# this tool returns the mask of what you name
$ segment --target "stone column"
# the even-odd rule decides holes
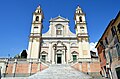
[[[40,71],[40,66],[41,62],[39,58],[38,63],[38,71]]]
[[[66,64],[67,60],[66,62],[67,58],[67,53],[64,49],[64,54],[63,52],[64,56],[64,64]]]
[[[82,62],[79,62],[80,65],[79,70],[82,71]]]
[[[12,74],[14,78],[15,77],[16,67],[17,63],[17,59],[15,59],[13,66]]]
[[[30,38],[28,48],[28,54],[27,58],[31,58],[31,56],[32,46],[33,40],[34,39]]]
[[[52,42],[49,42],[49,46],[48,57],[48,61],[51,62],[51,58],[52,52]]]
[[[88,70],[88,74],[90,71],[90,62],[88,62],[87,66],[88,68],[87,67]]]
[[[56,61],[56,51],[55,49],[53,53],[52,51],[52,64],[55,64],[56,63],[55,59]]]
[[[67,57],[67,64],[70,59],[71,61],[71,57],[70,46],[70,42],[68,42],[67,49],[67,53],[66,51],[67,55],[66,53]]]
[[[32,64],[32,60],[30,59],[29,63],[28,74],[31,75]]]
[[[63,51],[62,56],[62,63],[60,64],[65,64],[65,51]]]
[[[8,63],[8,59],[5,59],[4,65],[3,67],[3,71],[2,74],[3,72],[2,76],[5,77],[7,68]]]

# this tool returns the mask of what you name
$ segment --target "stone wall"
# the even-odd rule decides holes
[[[41,71],[49,67],[48,66],[48,65],[44,63],[39,60],[31,60],[33,59],[29,60],[23,59],[25,60],[14,59],[10,60],[12,59],[6,59],[1,62],[1,59],[0,62],[1,63],[5,64],[4,65],[4,67],[3,65],[1,70],[2,70],[1,74],[2,72],[2,77],[20,77],[23,76],[21,77],[26,77],[31,75],[39,71]]]
[[[101,79],[101,77],[100,73],[101,69],[99,60],[97,59],[94,60],[90,59],[83,59],[85,60],[81,59],[83,60],[79,59],[81,60],[77,60],[77,62],[72,64],[72,67],[79,71],[83,71],[82,72],[90,75],[97,78],[98,77],[100,77],[100,79]]]
[[[91,63],[89,62],[90,63],[85,62],[81,63],[77,62],[79,63],[74,64],[72,67],[80,71],[85,72],[100,72],[101,68],[100,67],[100,63],[98,62]],[[81,65],[81,66],[80,67],[80,65]]]

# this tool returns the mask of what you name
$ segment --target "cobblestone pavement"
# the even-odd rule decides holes
[[[81,72],[76,70],[68,65],[51,65],[49,68],[40,72],[38,72],[35,74],[29,77],[28,79],[88,79],[92,78],[92,77]]]

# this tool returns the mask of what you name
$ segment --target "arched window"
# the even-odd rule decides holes
[[[82,17],[80,15],[79,20],[81,23],[82,21]]]
[[[43,61],[46,61],[47,57],[47,55],[48,53],[44,51],[41,52],[41,57]]]
[[[39,9],[38,12],[39,14]]]
[[[77,55],[72,55],[73,57],[73,61],[76,61],[77,59]]]
[[[62,35],[63,33],[63,26],[61,25],[57,25],[56,28],[56,35]]]
[[[39,16],[36,16],[36,21],[39,21]]]
[[[77,59],[77,55],[79,54],[75,51],[74,51],[70,54],[72,54],[73,61],[76,61]]]

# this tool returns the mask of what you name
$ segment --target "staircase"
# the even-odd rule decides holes
[[[92,77],[81,72],[76,70],[69,65],[65,64],[64,65],[62,64],[55,64],[53,65],[52,65],[48,68],[47,69],[40,72],[38,72],[35,74],[27,78],[28,79],[91,79]]]

